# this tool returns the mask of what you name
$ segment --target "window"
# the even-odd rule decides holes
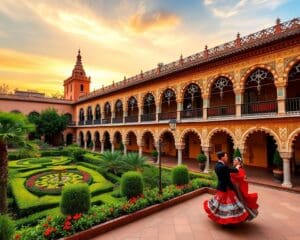
[[[83,92],[84,91],[84,87],[82,83],[80,86],[80,91]]]

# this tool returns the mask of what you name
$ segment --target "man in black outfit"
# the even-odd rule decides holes
[[[231,181],[230,175],[231,171],[233,173],[237,173],[238,171],[239,170],[235,168],[231,168],[226,165],[227,163],[228,157],[226,153],[221,151],[217,153],[218,161],[215,167],[215,171],[217,175],[218,179],[218,183],[217,188],[219,191],[226,192],[229,187],[232,190],[234,190],[234,187]]]

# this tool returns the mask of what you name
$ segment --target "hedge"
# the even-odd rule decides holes
[[[184,165],[180,165],[175,167],[172,169],[172,181],[174,185],[181,185],[188,184],[189,180],[189,173],[187,167]]]
[[[103,204],[113,204],[122,203],[127,201],[127,199],[123,197],[121,198],[116,198],[111,195],[111,193],[104,193],[106,194],[102,194],[92,198],[92,203],[94,204],[98,203]]]
[[[129,171],[125,173],[124,173],[121,178],[121,193],[129,199],[132,197],[135,197],[141,195],[143,192],[143,184],[142,175],[138,172],[133,171]]]

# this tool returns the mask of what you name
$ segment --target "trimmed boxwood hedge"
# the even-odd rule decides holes
[[[121,193],[129,199],[140,195],[143,193],[143,181],[142,176],[139,172],[133,171],[129,171],[125,173],[124,173],[121,178]]]
[[[173,184],[177,185],[181,185],[188,184],[189,182],[189,175],[188,168],[184,165],[180,165],[175,167],[172,169],[172,178]]]
[[[76,185],[69,185],[64,187],[62,191],[62,195],[60,203],[60,208],[62,213],[66,215],[73,215],[77,213],[86,213],[89,211],[91,204],[91,196],[89,188],[87,184],[78,184]]]

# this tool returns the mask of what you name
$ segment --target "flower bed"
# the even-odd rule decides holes
[[[65,170],[65,172],[61,173],[61,181],[59,181],[59,173],[53,170],[34,175],[27,179],[25,183],[25,187],[31,192],[39,196],[46,195],[59,195],[61,192],[62,186],[60,186],[60,183],[63,183],[64,186],[72,184],[83,183],[91,184],[92,182],[92,178],[90,174],[86,172],[77,170],[71,170],[67,169],[69,170]]]
[[[125,224],[152,213],[175,204],[191,198],[209,190],[198,189],[207,186],[215,186],[216,182],[214,181],[203,179],[193,179],[189,184],[182,186],[177,186],[171,185],[163,189],[163,194],[160,195],[157,188],[145,191],[143,195],[130,199],[124,203],[107,204],[100,206],[96,206],[92,207],[88,214],[82,214],[78,213],[77,215],[64,217],[62,216],[56,216],[52,218],[47,218],[43,220],[34,228],[25,228],[17,232],[18,239],[56,239],[73,235],[70,239],[86,239],[106,231],[110,230],[114,227]],[[82,231],[88,229],[88,231],[74,235],[77,232]],[[102,226],[92,227],[101,223],[105,223]]]

